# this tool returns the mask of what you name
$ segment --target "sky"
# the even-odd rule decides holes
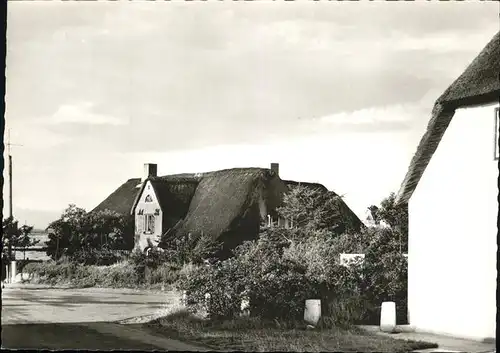
[[[19,220],[43,229],[71,203],[90,210],[128,179],[142,176],[144,163],[157,163],[159,175],[188,172],[200,172],[236,167],[269,167],[270,162],[279,162],[282,179],[317,182],[342,195],[350,208],[364,220],[366,208],[398,190],[427,125],[434,102],[475,57],[498,30],[499,6],[494,2],[299,2],[70,2],[12,2],[8,3],[6,90],[6,130],[11,129],[11,142],[22,146],[13,147],[13,214]],[[9,195],[4,183],[4,201]],[[4,215],[9,211],[5,201]]]

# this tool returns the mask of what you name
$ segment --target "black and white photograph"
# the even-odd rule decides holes
[[[151,1],[5,0],[4,5],[5,108],[3,121],[1,350],[328,352],[445,352],[496,353],[498,217],[499,210],[500,8],[498,1],[465,1],[191,0]]]

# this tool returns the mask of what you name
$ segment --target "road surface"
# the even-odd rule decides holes
[[[7,286],[2,291],[2,348],[61,349],[118,349],[141,350],[204,350],[197,347],[164,337],[159,337],[140,325],[121,325],[116,322],[133,317],[151,315],[158,315],[165,311],[167,307],[176,304],[178,297],[175,293],[146,291],[122,290],[76,289],[53,289],[36,286],[25,286],[11,287]]]

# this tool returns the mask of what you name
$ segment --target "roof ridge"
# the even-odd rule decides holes
[[[270,168],[254,167],[236,167],[230,168],[199,172],[185,173],[169,174],[155,177],[150,177],[149,179],[153,180],[157,179],[173,177],[181,178],[183,177],[190,178],[188,177],[196,178],[202,176],[223,172],[237,172],[260,171],[270,171]]]

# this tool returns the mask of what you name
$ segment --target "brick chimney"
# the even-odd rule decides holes
[[[279,163],[271,163],[270,167],[271,171],[273,171],[278,177],[279,175]]]
[[[142,180],[141,178],[141,182],[142,182],[148,178],[151,177],[156,177],[157,175],[157,164],[149,163],[145,163],[144,166],[144,172]]]

